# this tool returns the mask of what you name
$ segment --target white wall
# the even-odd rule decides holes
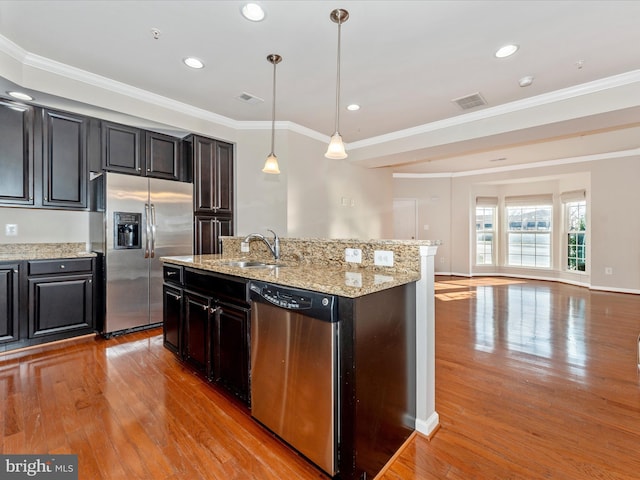
[[[12,208],[0,207],[0,243],[75,243],[82,242],[87,243],[89,239],[89,214],[86,212],[21,208]],[[14,224],[18,226],[18,236],[5,236],[5,224]]]
[[[640,293],[640,223],[633,218],[634,207],[640,203],[640,156],[611,156],[610,158],[588,161],[579,161],[510,171],[506,169],[485,174],[458,175],[447,178],[394,178],[394,197],[414,197],[418,199],[420,225],[429,224],[431,233],[442,233],[429,237],[442,239],[445,244],[437,249],[436,272],[469,275],[494,273],[566,281],[611,290]],[[549,270],[506,267],[477,267],[473,265],[473,222],[476,196],[496,195],[502,200],[504,196],[546,193],[554,194],[554,210],[563,208],[558,198],[560,193],[584,188],[587,192],[588,226],[588,270],[586,274],[565,272],[563,266],[562,237],[559,233],[562,225],[554,224],[553,268]],[[440,209],[434,209],[431,203],[435,191],[440,199]],[[613,275],[605,275],[605,267],[613,268]],[[441,200],[450,195],[450,205]]]

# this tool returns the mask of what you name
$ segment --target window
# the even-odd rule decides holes
[[[552,195],[543,196],[509,197],[505,198],[507,226],[507,265],[514,266],[551,268],[552,229],[551,229],[553,216]]]
[[[476,200],[476,265],[495,265],[495,243],[496,233],[495,231],[497,203],[497,197],[478,197]]]
[[[576,192],[569,192],[561,194],[561,199],[565,206],[566,245],[567,259],[566,269],[570,271],[586,271],[586,203],[584,190]]]

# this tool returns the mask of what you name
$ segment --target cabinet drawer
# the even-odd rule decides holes
[[[92,258],[80,258],[78,259],[67,259],[45,260],[34,260],[28,261],[28,275],[59,274],[69,273],[88,272],[92,271]]]
[[[249,281],[245,279],[234,278],[213,273],[209,274],[187,268],[184,275],[184,283],[187,288],[215,297],[218,300],[222,299],[232,303],[242,305],[249,304],[249,292],[248,287]]]
[[[181,284],[183,283],[183,267],[179,266],[165,264],[163,267],[163,277],[164,281],[168,283]]]

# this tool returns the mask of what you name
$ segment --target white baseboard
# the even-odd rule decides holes
[[[432,413],[427,420],[416,419],[416,430],[420,433],[426,436],[430,436],[439,426],[439,416],[437,412]]]

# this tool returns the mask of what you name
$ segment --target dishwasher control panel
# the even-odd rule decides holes
[[[307,316],[331,322],[337,321],[337,302],[335,296],[326,294],[261,282],[255,281],[250,282],[251,299],[255,301],[264,301],[281,308],[288,310],[297,310]]]

